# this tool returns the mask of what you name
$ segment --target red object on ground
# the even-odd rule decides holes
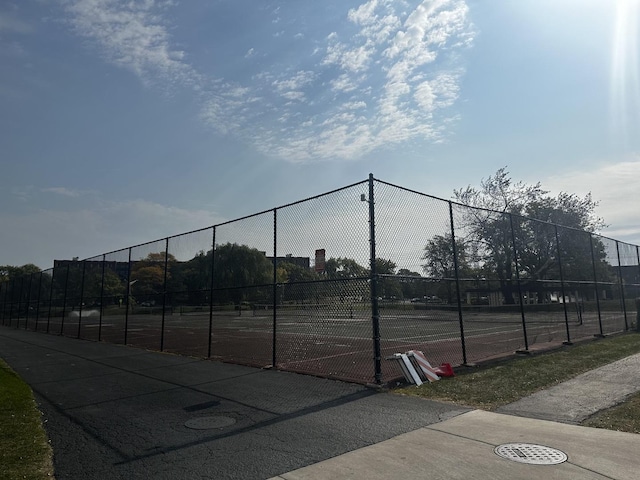
[[[444,363],[439,366],[440,367],[435,367],[434,369],[437,374],[442,377],[451,377],[455,376],[455,374],[452,367],[450,363]]]

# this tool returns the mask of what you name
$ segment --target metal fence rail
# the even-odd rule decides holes
[[[469,207],[377,180],[371,174],[368,180],[304,200],[203,229],[83,259],[54,261],[54,268],[0,283],[0,322],[5,326],[96,341],[126,344],[150,349],[366,383],[391,381],[401,375],[396,364],[384,359],[394,353],[421,349],[432,363],[469,364],[499,355],[620,332],[638,327],[637,299],[640,295],[640,247],[606,237],[516,215]]]

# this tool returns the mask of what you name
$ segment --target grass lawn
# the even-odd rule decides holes
[[[460,369],[453,378],[446,378],[434,383],[427,383],[419,387],[414,386],[402,388],[394,391],[401,394],[412,395],[488,410],[492,410],[576,376],[587,371],[640,352],[640,334],[630,333],[583,344],[565,347],[561,350],[508,360],[490,365]],[[607,428],[629,432],[640,433],[640,394],[621,406],[602,412],[584,423],[589,426]]]
[[[18,479],[53,479],[52,451],[42,424],[41,416],[29,387],[0,359],[0,477],[7,480]]]
[[[640,394],[635,394],[622,404],[607,410],[599,412],[595,415],[583,422],[584,426],[614,430],[640,434]]]

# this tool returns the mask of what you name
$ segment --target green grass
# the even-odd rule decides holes
[[[602,339],[584,344],[565,347],[558,351],[518,358],[491,365],[461,369],[456,377],[443,379],[437,382],[399,389],[396,392],[488,410],[492,410],[576,376],[587,371],[640,352],[640,334],[630,333],[623,335]]]
[[[42,424],[41,416],[29,387],[0,359],[0,477],[7,480],[16,479],[31,479],[36,480],[53,478],[52,451]]]
[[[584,426],[614,430],[640,434],[640,393],[632,396],[625,402],[613,408],[600,412],[583,422]]]

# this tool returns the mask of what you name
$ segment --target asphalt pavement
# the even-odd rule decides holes
[[[616,404],[640,388],[640,355],[633,356],[502,408],[499,412],[472,411],[458,406],[380,392],[363,386],[284,372],[253,368],[149,351],[120,345],[84,341],[3,327],[0,331],[0,356],[33,388],[53,449],[56,479],[262,479],[397,478],[409,476],[436,479],[529,479],[539,475],[545,478],[637,479],[639,435],[576,426],[580,421],[598,410]]]

